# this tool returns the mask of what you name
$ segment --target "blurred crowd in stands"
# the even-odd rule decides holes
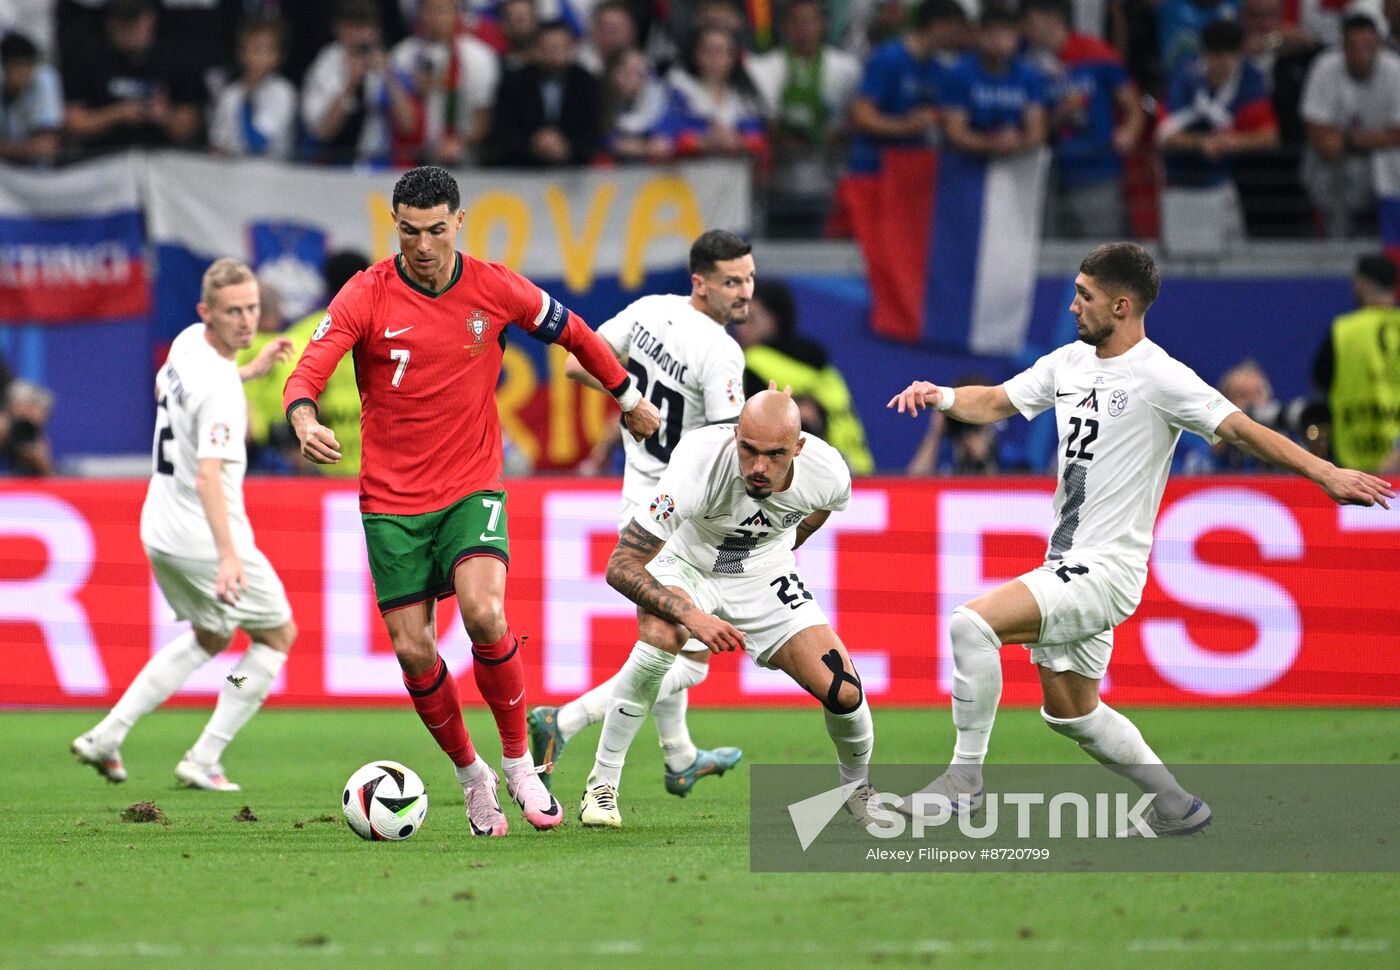
[[[17,0],[0,7],[0,158],[49,165],[131,146],[167,146],[329,165],[570,166],[717,156],[751,157],[770,236],[841,233],[838,180],[877,169],[883,148],[934,144],[996,157],[1049,145],[1055,161],[1046,232],[1066,237],[1157,236],[1162,222],[1190,223],[1205,212],[1226,236],[1297,237],[1375,235],[1378,198],[1400,198],[1400,0],[1027,0],[1003,7],[1000,0],[83,0]]]

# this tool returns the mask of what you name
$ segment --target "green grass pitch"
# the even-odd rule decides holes
[[[554,782],[569,819],[559,832],[536,833],[507,805],[512,834],[496,840],[470,838],[450,767],[405,702],[402,711],[264,711],[245,729],[224,762],[244,792],[219,795],[176,789],[171,770],[207,718],[206,710],[161,711],[139,724],[123,749],[132,780],[114,787],[70,760],[68,741],[95,720],[93,712],[0,712],[0,863],[0,967],[333,966],[345,963],[465,967],[973,965],[991,967],[1394,967],[1400,964],[1400,877],[1395,874],[1043,874],[1039,873],[751,874],[747,858],[747,771],[705,781],[684,801],[664,793],[653,729],[644,727],[623,780],[623,832],[584,831],[576,822],[577,801],[598,734],[593,727],[571,743]],[[1171,760],[1202,762],[1387,762],[1400,759],[1400,710],[1130,710],[1148,739]],[[431,796],[425,829],[406,844],[370,844],[355,838],[340,820],[340,788],[353,769],[377,756],[402,760],[423,775]],[[696,711],[691,726],[700,743],[740,745],[748,762],[830,762],[832,755],[817,708],[785,711]],[[951,744],[946,711],[876,710],[876,761],[939,764]],[[1081,752],[1044,728],[1033,710],[1011,709],[999,716],[993,754],[1002,761],[1079,761]],[[470,710],[467,718],[484,755],[498,762],[494,726],[485,710]],[[168,814],[169,826],[121,822],[122,808],[152,799]],[[233,820],[246,804],[258,821]]]

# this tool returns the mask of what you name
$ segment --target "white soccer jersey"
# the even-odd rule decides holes
[[[808,433],[802,452],[794,459],[792,485],[761,500],[748,497],[740,471],[734,425],[716,425],[695,430],[682,438],[648,501],[637,508],[633,521],[666,543],[666,552],[709,574],[735,575],[792,569],[796,525],[816,510],[843,511],[851,497],[851,473],[838,452],[824,441]]]
[[[744,356],[741,348],[720,324],[694,308],[684,295],[655,295],[639,298],[597,330],[623,361],[643,394],[660,410],[661,428],[655,436],[639,442],[624,433],[623,439],[626,458],[623,493],[624,501],[639,505],[650,501],[654,487],[683,434],[709,424],[735,420],[743,405]]]
[[[1056,519],[1046,559],[1116,561],[1141,583],[1145,578],[1155,519],[1169,472],[1173,452],[1182,430],[1189,430],[1214,443],[1218,424],[1238,409],[1192,371],[1145,338],[1127,352],[1114,358],[1099,359],[1093,347],[1080,341],[1055,350],[1004,384],[1012,404],[1029,420],[1054,405],[1058,430],[1059,480],[1054,501]]]
[[[195,487],[199,459],[223,458],[222,481],[233,541],[242,555],[255,548],[252,533],[245,511],[242,490],[246,461],[247,404],[236,364],[220,356],[205,340],[203,323],[189,326],[178,336],[157,376],[158,403],[153,450],[154,469],[141,515],[141,540],[146,547],[186,559],[217,559],[213,536]]]

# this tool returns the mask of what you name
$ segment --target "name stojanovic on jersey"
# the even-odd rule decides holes
[[[634,520],[651,534],[666,541],[665,551],[706,572],[731,575],[763,572],[791,565],[796,526],[815,510],[842,511],[848,506],[851,494],[851,475],[839,453],[823,440],[808,434],[802,452],[794,459],[792,485],[763,499],[749,498],[741,475],[733,425],[712,425],[683,436],[647,503],[636,510]]]
[[[699,427],[735,419],[743,406],[743,351],[723,326],[693,307],[687,296],[657,295],[640,298],[597,329],[599,334],[626,364],[640,391],[660,410],[662,425],[657,434],[640,442],[623,434],[626,462],[623,493],[627,501],[636,504],[647,502],[681,437]]]

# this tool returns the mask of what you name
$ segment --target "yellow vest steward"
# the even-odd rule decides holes
[[[770,347],[760,344],[751,346],[745,350],[746,367],[765,381],[776,381],[779,388],[790,384],[794,397],[810,397],[822,406],[827,416],[826,441],[838,450],[854,475],[869,475],[874,473],[874,460],[867,446],[863,426],[855,411],[848,387],[837,369],[830,364],[819,370]]]
[[[292,340],[294,351],[291,361],[279,364],[265,377],[246,382],[244,387],[249,403],[249,432],[253,441],[266,444],[273,423],[285,421],[282,403],[283,389],[299,358],[325,314],[325,309],[319,309],[294,323],[282,334],[256,334],[251,348],[239,354],[237,361],[240,366],[248,362],[272,339],[284,335]],[[360,471],[361,455],[360,398],[356,381],[352,354],[346,354],[333,372],[318,402],[319,421],[334,432],[342,454],[341,460],[333,465],[316,465],[316,469],[323,474],[340,477],[357,477]]]
[[[1333,448],[1338,464],[1348,468],[1374,472],[1383,462],[1400,438],[1400,307],[1368,307],[1339,317],[1334,321],[1332,333],[1335,366],[1330,397]]]

